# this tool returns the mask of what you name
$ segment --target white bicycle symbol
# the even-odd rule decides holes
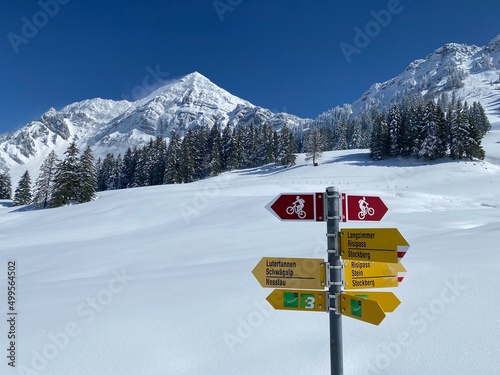
[[[364,220],[364,219],[368,213],[369,216],[373,216],[375,212],[373,208],[371,207],[366,206],[365,209],[366,210],[362,210],[358,213],[358,217],[360,220]]]
[[[301,209],[298,202],[293,202],[295,203],[291,206],[287,207],[286,212],[290,215],[295,214],[293,213],[297,214],[300,219],[304,219],[306,216],[306,212]]]

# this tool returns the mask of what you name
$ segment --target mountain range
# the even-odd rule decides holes
[[[33,177],[37,175],[40,164],[52,149],[61,156],[70,143],[75,141],[80,149],[91,145],[97,158],[110,153],[124,153],[127,148],[142,145],[158,135],[167,138],[173,130],[183,135],[187,130],[197,126],[218,127],[269,123],[278,129],[285,125],[289,127],[306,129],[313,120],[300,118],[291,114],[273,112],[237,97],[222,89],[198,72],[193,72],[174,82],[161,87],[142,99],[132,102],[125,100],[118,101],[96,98],[74,103],[59,110],[51,108],[37,120],[28,123],[16,132],[0,135],[0,170],[10,171],[14,181],[27,169]],[[500,34],[486,46],[481,47],[452,43],[444,45],[423,59],[415,60],[400,74],[385,82],[374,84],[354,103],[335,108],[320,115],[322,119],[335,118],[340,111],[355,115],[374,107],[382,110],[408,94],[417,94],[432,99],[444,92],[453,93],[464,100],[481,102],[489,116],[498,116],[500,112]]]

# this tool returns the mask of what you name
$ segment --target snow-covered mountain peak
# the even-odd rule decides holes
[[[500,51],[500,34],[491,40],[487,46],[487,49],[489,52]]]
[[[439,55],[454,55],[461,54],[468,55],[472,53],[476,53],[477,51],[481,49],[481,48],[474,45],[472,46],[467,45],[463,44],[452,43],[448,43],[443,46],[437,49],[434,53],[434,54]]]
[[[216,125],[221,128],[227,125],[231,127],[251,124],[260,125],[266,123],[278,129],[283,126],[296,127],[307,121],[286,113],[276,114],[233,95],[215,84],[198,72],[193,72],[177,80],[166,83],[144,98],[133,102],[123,100],[119,101],[97,98],[85,100],[70,104],[59,110],[51,108],[41,116],[39,120],[31,122],[13,134],[0,136],[0,170],[14,169],[13,176],[27,168],[36,169],[33,165],[42,163],[40,159],[44,157],[53,149],[60,153],[74,140],[80,148],[92,145],[96,157],[103,157],[108,153],[123,154],[127,148],[142,145],[157,136],[168,138],[172,131],[176,131],[182,136],[190,129],[198,126],[209,127]]]
[[[425,58],[413,61],[402,73],[385,82],[373,84],[352,106],[353,113],[358,114],[371,107],[375,107],[381,110],[388,107],[408,94],[417,94],[429,98],[435,98],[442,93],[449,93],[456,92],[458,96],[466,100],[483,102],[486,107],[500,97],[498,85],[498,79],[500,71],[500,35],[494,38],[487,46],[482,47],[453,43],[449,43],[437,49]]]

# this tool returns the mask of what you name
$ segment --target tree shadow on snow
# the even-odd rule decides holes
[[[368,166],[391,167],[417,167],[434,165],[450,163],[459,161],[448,158],[430,161],[399,157],[380,160],[373,160],[368,153],[363,153],[361,152],[335,157],[321,164],[332,164],[340,162],[354,166],[364,167]],[[461,160],[465,162],[469,160]]]
[[[251,168],[247,169],[237,172],[238,174],[243,175],[259,175],[266,176],[273,175],[293,170],[307,166],[305,165],[301,165],[289,167],[285,166],[281,166],[272,164],[268,164],[260,167]]]
[[[35,211],[36,209],[35,205],[33,204],[28,204],[30,205],[21,206],[11,211],[9,211],[9,213],[13,213],[31,211]],[[17,207],[12,204],[11,203],[10,207]]]

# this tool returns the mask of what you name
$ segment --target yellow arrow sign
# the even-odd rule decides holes
[[[398,277],[382,277],[360,278],[352,278],[346,277],[344,281],[345,282],[344,287],[346,290],[359,289],[385,288],[393,288],[398,287]]]
[[[392,312],[400,305],[400,300],[391,292],[344,292],[345,294],[356,297],[363,298],[370,300],[376,301],[380,306],[384,312]]]
[[[367,299],[353,296],[345,293],[340,293],[340,314],[375,325],[379,325],[385,317],[385,313],[380,306],[377,301]]]
[[[405,254],[409,247],[408,243],[398,230],[397,228],[365,228],[361,229],[342,229],[340,244],[341,255],[344,259],[379,262],[397,263]]]
[[[308,291],[298,290],[276,289],[265,299],[276,309],[281,310],[310,311],[326,312],[327,308],[327,304],[326,291]]]
[[[325,262],[323,259],[307,258],[279,258],[265,257],[261,259],[252,272],[256,278],[263,287],[273,288],[277,287],[303,289],[323,289],[325,286]]]
[[[344,262],[344,275],[345,289],[362,289],[373,288],[396,287],[398,286],[398,271],[405,268],[399,263],[388,263],[370,262],[349,260]]]

